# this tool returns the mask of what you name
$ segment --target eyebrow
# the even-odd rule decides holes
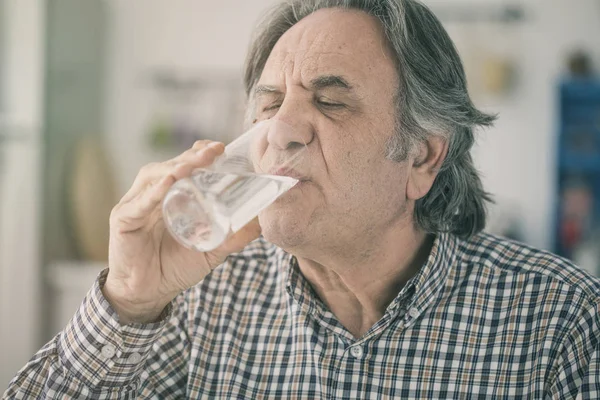
[[[258,85],[254,90],[254,95],[258,97],[259,96],[267,94],[273,94],[273,93],[277,94],[281,94],[280,90],[273,86],[265,85]]]
[[[313,79],[310,83],[310,87],[314,90],[322,90],[330,87],[343,89],[346,91],[351,91],[353,88],[346,79],[341,76],[337,75],[324,75]],[[268,85],[257,85],[254,91],[254,95],[258,97],[259,96],[267,94],[281,94],[282,92],[277,87]]]
[[[311,81],[311,87],[317,90],[323,89],[331,87],[340,88],[348,91],[352,90],[352,86],[348,82],[348,81],[341,76],[337,75],[323,75],[325,76],[320,76],[316,78]]]

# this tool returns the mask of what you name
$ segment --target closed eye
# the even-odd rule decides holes
[[[333,109],[343,108],[344,106],[344,104],[331,102],[326,100],[317,100],[317,104],[321,107],[323,107]]]
[[[336,103],[325,100],[317,100],[316,102],[319,107],[331,109],[339,109],[345,107],[345,105],[340,103]],[[281,104],[277,103],[264,107],[263,112],[272,111],[277,109],[281,107]]]
[[[269,106],[268,106],[263,109],[263,112],[269,111],[277,109],[282,105],[280,104],[273,104]]]

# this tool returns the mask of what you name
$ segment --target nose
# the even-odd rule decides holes
[[[307,145],[312,141],[312,135],[311,130],[306,124],[296,125],[292,125],[279,119],[273,119],[267,136],[268,144],[280,150],[286,150]]]
[[[306,115],[307,111],[299,101],[292,102],[290,98],[286,98],[275,116],[271,117],[271,128],[269,131],[267,139],[270,145],[282,150],[293,148],[299,146],[305,146],[312,142],[314,135],[314,130],[310,121],[309,115]]]

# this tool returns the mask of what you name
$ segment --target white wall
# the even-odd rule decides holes
[[[495,194],[501,204],[520,211],[526,241],[534,245],[549,248],[551,244],[554,190],[555,120],[555,103],[556,83],[563,66],[565,53],[571,46],[582,44],[600,51],[600,6],[598,0],[521,0],[529,11],[529,20],[520,27],[513,52],[520,56],[519,66],[522,72],[518,89],[509,99],[494,99],[486,104],[486,109],[501,113],[496,127],[483,133],[474,154],[488,190]],[[226,69],[240,70],[253,25],[266,7],[277,1],[271,0],[238,1],[228,0],[219,2],[190,0],[163,1],[128,2],[113,0],[111,17],[114,24],[110,30],[109,98],[107,116],[108,138],[120,175],[120,190],[125,191],[135,177],[138,167],[156,157],[141,150],[149,103],[147,87],[142,83],[142,75],[157,66],[170,65],[188,69]],[[501,3],[491,0],[428,0],[431,5]],[[451,33],[465,34],[464,28],[451,26]]]
[[[276,0],[254,0],[250,1],[230,0],[216,1],[198,0],[183,0],[167,1],[163,0],[125,1],[112,0],[109,15],[108,60],[107,123],[106,123],[109,146],[119,173],[118,182],[122,192],[126,191],[135,177],[140,166],[155,160],[156,155],[145,150],[146,132],[152,94],[148,82],[148,76],[158,68],[167,67],[187,71],[227,71],[240,76],[252,28],[264,9]]]
[[[2,71],[3,105],[6,116],[0,116],[4,131],[22,136],[20,141],[10,141],[3,146],[3,175],[0,180],[0,387],[2,392],[19,367],[26,363],[40,346],[40,301],[41,277],[39,243],[39,232],[40,186],[39,181],[40,159],[39,135],[42,125],[44,38],[44,3],[37,0],[5,0],[4,5],[5,26],[0,26],[4,42],[2,47],[4,64]]]
[[[4,4],[4,22],[6,26],[2,27],[3,33],[3,57],[2,80],[4,112],[10,115],[11,122],[21,126],[39,128],[42,118],[43,97],[41,91],[43,84],[43,64],[44,56],[43,47],[44,11],[43,2],[31,0],[2,0]]]

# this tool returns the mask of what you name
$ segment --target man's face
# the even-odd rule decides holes
[[[376,240],[377,234],[400,221],[406,221],[412,210],[408,206],[405,193],[409,167],[386,159],[386,143],[395,130],[394,98],[399,84],[394,59],[385,42],[383,33],[376,19],[362,12],[337,9],[323,9],[303,19],[282,36],[271,53],[256,88],[256,115],[258,120],[277,119],[295,127],[295,134],[284,141],[308,144],[307,160],[295,171],[304,178],[299,184],[281,197],[259,216],[264,237],[290,252],[343,251],[357,241]]]

